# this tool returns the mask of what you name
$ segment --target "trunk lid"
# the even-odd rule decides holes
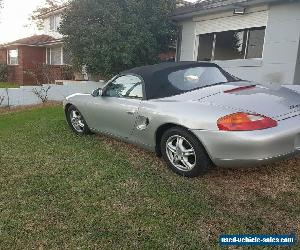
[[[279,120],[285,119],[296,115],[300,114],[300,92],[297,92],[295,89],[289,88],[289,86],[255,85],[253,83],[249,83],[245,84],[245,82],[241,84],[235,84],[228,86],[228,90],[221,91],[217,94],[211,95],[200,99],[200,101],[208,102],[214,105],[236,109],[245,112],[255,113],[264,115]],[[249,85],[249,88],[245,87]],[[300,85],[298,90],[300,91]]]
[[[216,106],[222,107],[233,110],[233,112],[246,112],[264,115],[277,120],[281,120],[298,115],[300,115],[300,86],[288,85],[277,86],[271,85],[261,85],[245,81],[238,81],[209,87],[196,90],[180,95],[167,98],[170,101],[197,101]]]

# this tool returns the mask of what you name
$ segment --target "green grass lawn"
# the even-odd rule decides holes
[[[15,83],[1,82],[0,83],[0,88],[18,88],[21,86],[19,84]]]
[[[164,163],[152,154],[121,142],[97,135],[79,137],[72,133],[66,124],[61,106],[52,106],[43,108],[0,114],[0,249],[56,249],[60,248],[105,249],[218,249],[218,236],[223,233],[256,233],[281,234],[295,232],[300,236],[300,158],[264,167],[245,170],[213,170],[203,178],[191,179],[180,177],[169,171]]]

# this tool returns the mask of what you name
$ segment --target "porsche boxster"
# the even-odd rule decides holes
[[[140,146],[144,148],[156,152],[157,156],[162,156],[172,170],[181,175],[189,177],[199,176],[207,172],[212,166],[229,167],[239,167],[259,165],[284,158],[294,156],[300,153],[300,85],[263,85],[253,82],[245,81],[231,75],[214,63],[198,62],[179,62],[177,63],[166,63],[140,67],[125,71],[114,77],[102,88],[96,89],[92,94],[75,94],[68,96],[64,102],[64,108],[67,121],[74,132],[81,135],[89,133],[102,133]]]

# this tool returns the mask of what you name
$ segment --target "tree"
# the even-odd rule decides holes
[[[0,12],[3,7],[3,2],[4,1],[0,0]],[[1,15],[1,11],[0,13]]]
[[[171,0],[74,0],[70,5],[62,20],[60,31],[64,36],[65,45],[72,53],[75,65],[79,66],[86,65],[89,72],[106,76],[110,76],[125,69],[141,65],[154,63],[158,61],[158,54],[168,49],[176,37],[176,31],[175,27],[169,20],[169,15],[174,9],[177,1]]]

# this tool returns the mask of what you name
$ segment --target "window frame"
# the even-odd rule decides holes
[[[133,73],[129,73],[127,74],[121,74],[117,75],[110,80],[105,86],[103,89],[103,93],[102,97],[109,98],[127,99],[134,100],[138,100],[143,101],[141,100],[146,100],[145,83],[142,77],[139,75]],[[111,96],[107,96],[106,93],[106,92],[110,85],[111,86],[113,82],[120,78],[125,76],[134,76],[136,77],[141,81],[142,85],[142,98],[137,98],[123,97],[125,96],[120,97],[114,96],[116,97]]]
[[[199,59],[199,51],[200,45],[199,40],[200,42],[200,36],[203,35],[213,34],[213,41],[212,48],[211,59],[208,61],[225,61],[242,60],[261,59],[263,59],[263,57],[265,46],[266,26],[262,26],[260,27],[255,27],[242,29],[234,30],[228,30],[219,32],[215,32],[202,34],[197,35],[198,46],[197,51],[197,61],[202,61],[200,60]],[[224,59],[226,60],[219,59],[215,59],[215,54],[217,39],[217,34],[225,32],[240,32],[242,31],[247,32],[246,35],[246,40],[243,58],[235,59]],[[262,53],[261,51],[262,56],[259,58],[247,58],[248,54],[250,32],[254,30],[264,30],[264,40],[262,48]]]
[[[60,47],[60,64],[52,64],[52,48],[54,47],[47,47],[46,50],[46,63],[47,65],[58,66],[62,66],[67,64],[64,64],[64,55],[63,51],[64,51],[63,47],[64,46]],[[48,56],[48,49],[50,52],[50,56]],[[49,64],[48,62],[49,59]]]
[[[13,66],[18,66],[19,64],[19,49],[17,48],[13,49],[7,49],[7,64]],[[17,63],[12,64],[11,62],[10,51],[17,51]]]
[[[53,32],[58,32],[59,24],[57,20],[58,20],[59,15],[54,15],[56,14],[49,16],[49,30]],[[53,28],[50,26],[52,26],[51,23],[51,18],[53,21]]]

